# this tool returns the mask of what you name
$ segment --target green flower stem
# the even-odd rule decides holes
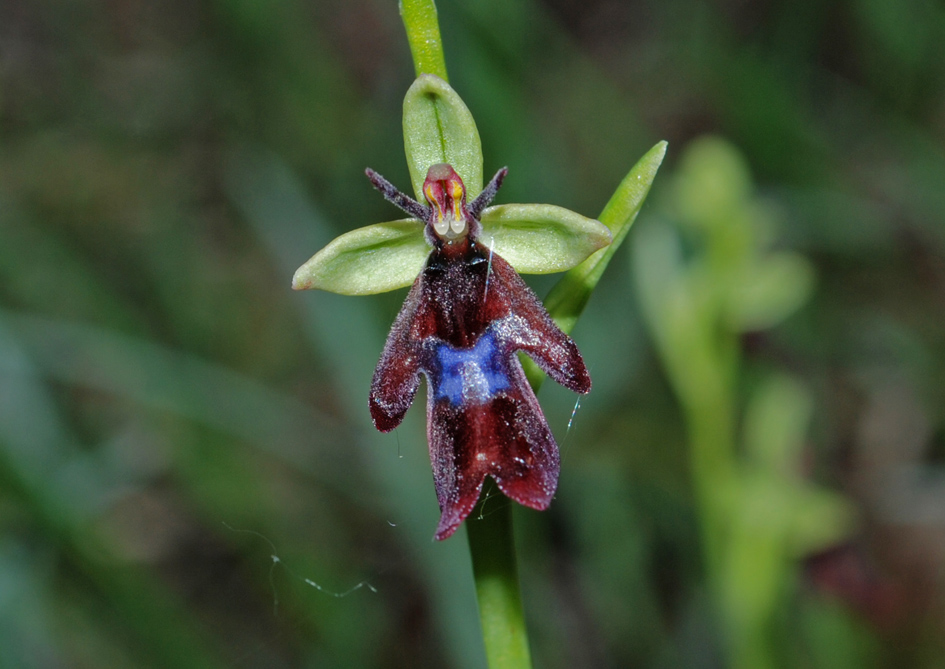
[[[457,95],[448,85],[435,4],[432,0],[401,0],[400,7],[418,78],[405,97],[404,110],[405,150],[415,191],[420,199],[423,179],[429,165],[440,161],[453,164],[465,180],[468,193],[473,196],[481,190],[482,172],[481,146],[472,116]],[[531,662],[518,576],[512,528],[511,503],[502,503],[485,514],[482,509],[486,494],[466,523],[486,655],[491,669],[529,669]],[[566,333],[572,329],[610,260],[623,240],[640,209],[665,154],[666,142],[659,142],[638,162],[620,185],[601,216],[601,222],[609,228],[614,243],[593,254],[569,272],[552,291],[546,303],[551,315]],[[551,223],[562,223],[556,207],[532,207],[511,217],[517,226],[542,214]],[[545,377],[529,359],[526,370],[531,385],[536,391]],[[592,231],[597,222],[588,221],[578,244],[593,242]],[[577,215],[567,228],[581,229]],[[537,235],[526,225],[518,233]],[[491,213],[500,218],[504,209],[497,207]],[[570,243],[561,255],[574,250]],[[548,250],[548,243],[534,242]]]
[[[531,661],[518,575],[512,529],[511,507],[509,503],[498,504],[486,514],[480,512],[484,497],[466,523],[484,643],[490,669],[531,669]],[[448,81],[434,0],[401,0],[400,11],[405,26],[417,76],[432,74]],[[481,182],[481,157],[477,181]],[[405,141],[409,141],[410,133],[405,131]],[[473,184],[477,193],[481,185]],[[412,153],[408,148],[408,164]],[[472,180],[468,180],[466,188],[470,188]]]
[[[424,74],[433,74],[448,82],[448,78],[438,22],[436,6],[434,0],[400,0],[400,13],[406,29],[409,44],[417,76]]]
[[[519,583],[512,527],[512,504],[503,498],[497,503],[490,504],[487,511],[483,513],[483,506],[489,495],[483,495],[466,524],[480,613],[480,618],[488,663],[490,669],[526,669],[532,667]]]

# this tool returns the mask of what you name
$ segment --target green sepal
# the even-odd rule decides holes
[[[429,167],[434,164],[445,163],[452,165],[464,182],[467,193],[467,201],[471,201],[482,189],[483,162],[480,138],[474,119],[460,97],[443,79],[431,74],[423,74],[418,77],[408,90],[404,99],[403,126],[405,151],[412,184],[418,201],[425,202],[422,187]]]
[[[423,225],[419,220],[411,218],[362,227],[339,236],[300,267],[294,275],[292,286],[295,290],[318,289],[345,295],[366,295],[390,291],[410,285],[419,274],[431,250],[423,235]]]
[[[493,250],[515,268],[518,273],[539,274],[565,271],[579,264],[596,251],[610,244],[612,240],[610,230],[599,221],[585,217],[567,209],[551,205],[531,204],[507,204],[487,208],[482,215],[483,228],[479,241]]]

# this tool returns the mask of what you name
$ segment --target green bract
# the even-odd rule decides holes
[[[567,333],[571,331],[608,264],[625,238],[640,211],[667,150],[667,142],[661,141],[652,147],[634,166],[622,181],[600,215],[600,219],[609,229],[613,238],[610,246],[595,253],[569,271],[551,290],[545,300],[546,307],[558,326]]]
[[[412,284],[431,250],[423,235],[424,223],[416,219],[406,219],[359,228],[338,237],[298,269],[293,279],[294,290],[314,288],[349,295],[367,295],[396,289]],[[611,242],[611,232],[604,224],[560,207],[535,204],[510,204],[486,208],[482,215],[481,242],[494,250],[521,273],[548,273],[568,270]],[[422,185],[430,164],[450,163],[463,180],[469,202],[481,191],[483,165],[479,135],[471,114],[456,92],[443,79],[425,73],[417,79],[407,92],[404,103],[404,121],[405,149],[412,182],[418,201],[423,202]]]
[[[661,141],[652,147],[634,166],[621,182],[601,213],[600,219],[612,233],[612,244],[595,252],[574,267],[553,287],[544,300],[548,312],[560,329],[566,333],[571,332],[611,259],[626,237],[644,202],[667,150],[667,142]],[[543,381],[545,373],[529,358],[524,358],[523,365],[528,379],[536,391]]]

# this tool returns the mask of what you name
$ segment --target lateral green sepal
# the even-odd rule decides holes
[[[413,284],[430,252],[430,247],[423,236],[423,225],[419,220],[411,218],[362,227],[337,237],[298,269],[293,278],[292,288],[296,290],[318,289],[345,295],[366,295],[390,291]]]
[[[567,209],[551,205],[533,204],[508,204],[487,208],[482,214],[483,231],[479,240],[511,264],[519,273],[538,274],[565,271],[577,265],[593,253],[611,243],[611,234],[608,228],[598,221],[580,215]]]

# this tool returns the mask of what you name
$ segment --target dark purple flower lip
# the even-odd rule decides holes
[[[433,248],[393,325],[372,380],[369,405],[376,428],[385,432],[397,427],[414,399],[422,375],[427,379],[427,432],[435,486],[442,515],[435,537],[440,540],[450,537],[475,506],[487,475],[505,495],[530,508],[545,510],[555,494],[560,466],[558,448],[516,353],[524,350],[552,378],[575,392],[588,393],[592,383],[575,343],[555,325],[534,293],[503,258],[481,243],[478,217],[496,194],[508,170],[500,170],[480,195],[467,206],[464,182],[450,165],[441,164],[430,167],[423,189],[428,205],[418,203],[371,170],[367,175],[387,200],[425,222],[425,235]]]

